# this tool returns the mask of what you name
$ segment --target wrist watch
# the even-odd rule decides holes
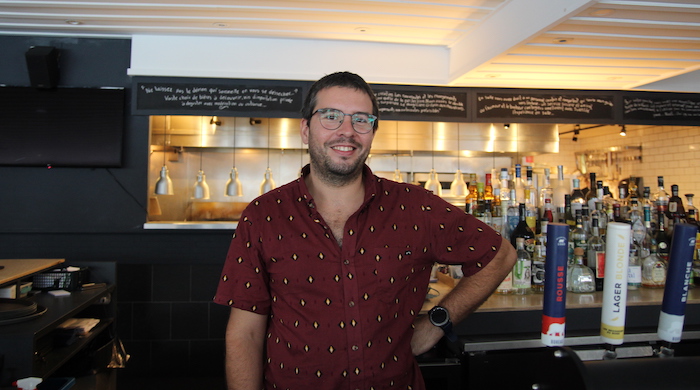
[[[435,306],[428,312],[428,316],[429,320],[433,325],[441,328],[445,334],[446,337],[452,342],[457,342],[457,335],[453,331],[453,325],[450,319],[449,312],[444,307],[440,306]]]

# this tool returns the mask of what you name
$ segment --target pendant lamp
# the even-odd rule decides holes
[[[236,166],[236,129],[234,125],[233,134],[233,157],[232,168],[230,173],[230,177],[226,184],[225,189],[225,195],[230,196],[243,197],[242,183],[239,179],[239,175]]]
[[[194,189],[194,193],[193,197],[196,199],[210,199],[210,193],[208,184],[206,182],[206,176],[202,168],[203,153],[204,141],[204,130],[202,126],[201,131],[200,161],[199,169],[193,189]]]
[[[460,132],[458,127],[457,134],[457,160],[458,168],[455,173],[454,178],[451,184],[450,188],[452,196],[457,197],[465,197],[469,191],[464,179],[463,174],[460,168],[460,158],[461,154],[460,139]]]
[[[425,189],[432,191],[435,195],[442,196],[442,187],[440,182],[436,171],[434,167],[434,122],[432,125],[431,147],[432,161],[432,167],[430,172],[429,177],[424,186]]]
[[[267,167],[265,172],[263,180],[260,185],[260,195],[265,193],[276,188],[276,185],[272,176],[272,172],[270,166],[270,121],[268,118],[268,131],[267,154]]]
[[[163,140],[163,165],[161,169],[159,177],[155,184],[155,191],[154,191],[156,195],[173,195],[174,193],[172,179],[171,181],[166,163],[167,146],[167,129],[169,126],[169,120],[165,123],[164,137]]]

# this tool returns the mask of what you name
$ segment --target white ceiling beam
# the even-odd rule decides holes
[[[463,38],[450,47],[449,78],[448,83],[452,83],[467,73],[486,63],[523,42],[527,41],[580,11],[598,2],[597,0],[510,0],[474,29],[466,32]]]

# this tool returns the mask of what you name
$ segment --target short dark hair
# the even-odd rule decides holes
[[[303,105],[301,113],[303,119],[310,120],[313,114],[313,110],[317,102],[317,95],[319,91],[332,87],[339,87],[352,88],[366,93],[372,101],[372,114],[379,117],[379,109],[375,94],[371,88],[360,75],[349,72],[344,72],[338,72],[327,75],[315,82],[310,88]],[[374,124],[373,130],[376,130],[378,126],[378,119]]]

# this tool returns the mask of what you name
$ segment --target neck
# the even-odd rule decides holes
[[[344,177],[342,181],[338,178],[334,179],[316,173],[312,163],[309,174],[305,178],[308,190],[315,200],[324,199],[328,200],[333,199],[340,201],[343,199],[353,198],[359,195],[362,198],[364,198],[364,190],[363,169],[358,174],[351,177]]]

